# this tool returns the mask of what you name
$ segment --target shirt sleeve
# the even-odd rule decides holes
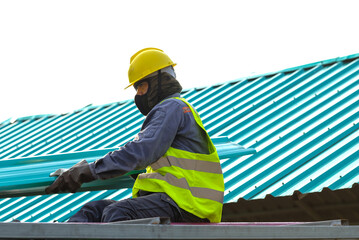
[[[161,103],[156,105],[147,116],[143,124],[140,132],[136,136],[134,140],[129,142],[118,150],[109,153],[102,158],[90,164],[90,168],[94,176],[101,179],[106,179],[122,175],[131,171],[143,169],[155,162],[168,150],[176,136],[178,130],[181,126],[183,119],[183,111],[178,99],[168,99]]]

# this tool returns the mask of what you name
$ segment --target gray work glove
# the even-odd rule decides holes
[[[86,182],[90,182],[96,179],[92,174],[89,165],[86,160],[83,160],[78,163],[67,170],[65,169],[59,169],[53,173],[50,174],[50,176],[59,176],[50,186],[45,189],[46,194],[62,192],[70,192],[74,193],[80,188],[82,184]]]

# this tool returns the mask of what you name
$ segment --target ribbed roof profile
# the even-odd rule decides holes
[[[263,199],[246,200],[241,198],[236,202],[228,203],[224,205],[222,221],[229,222],[306,222],[321,221],[337,219],[346,219],[350,225],[359,225],[359,184],[355,182],[351,188],[332,190],[324,187],[321,191],[303,194],[296,190],[292,195],[275,197],[268,195]]]
[[[325,186],[332,190],[348,188],[359,181],[359,136],[358,131],[359,53],[345,57],[333,59],[265,74],[243,78],[202,88],[194,88],[183,91],[181,95],[194,105],[211,137],[225,136],[246,148],[256,148],[257,154],[229,158],[221,160],[225,181],[225,202],[233,202],[241,198],[249,200],[263,198],[268,194],[275,196],[288,196],[297,190],[303,193],[321,191]],[[17,158],[83,151],[122,146],[139,131],[143,118],[132,100],[98,106],[89,106],[67,114],[25,117],[12,122],[6,121],[0,124],[0,159],[9,160]],[[0,199],[0,221],[10,221],[14,218],[31,222],[49,222],[55,220],[64,221],[85,202],[105,198],[120,199],[130,197],[131,189],[121,189],[46,196],[37,196]]]

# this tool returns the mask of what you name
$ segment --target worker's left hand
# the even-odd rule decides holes
[[[46,194],[62,192],[70,192],[74,193],[80,188],[82,184],[86,182],[90,182],[96,179],[92,174],[89,165],[86,160],[82,160],[82,161],[78,163],[69,169],[65,171],[61,170],[62,171],[55,171],[60,173],[59,177],[48,187],[45,190]],[[54,174],[51,175],[54,176]]]

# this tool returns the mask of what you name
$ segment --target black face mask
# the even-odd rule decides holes
[[[148,93],[147,93],[143,95],[136,95],[135,98],[135,103],[140,112],[145,116],[149,113],[151,109],[148,104]]]
[[[158,71],[158,74],[152,77],[142,80],[148,82],[148,88],[147,93],[141,96],[137,95],[135,97],[135,103],[137,107],[142,114],[146,116],[150,112],[153,107],[168,96],[177,93],[181,92],[182,88],[178,81],[174,77],[167,73],[161,73],[161,71]],[[136,91],[138,86],[142,81],[140,81],[134,84]]]

